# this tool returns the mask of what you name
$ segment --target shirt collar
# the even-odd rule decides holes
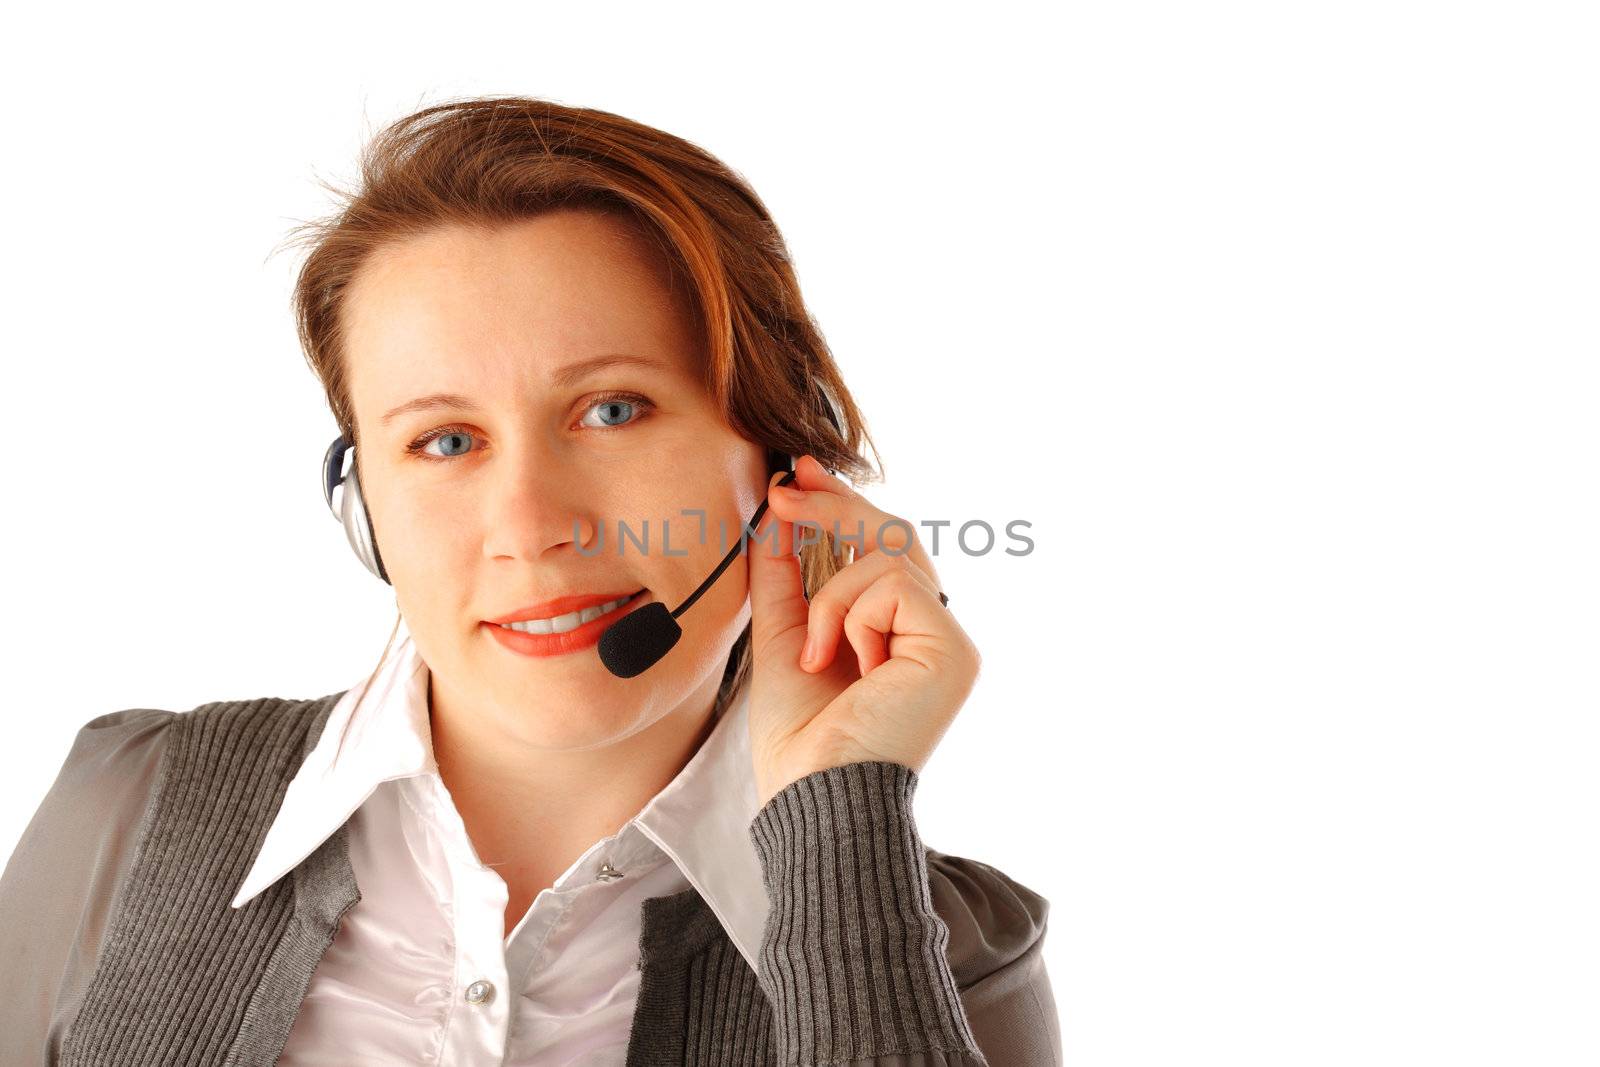
[[[298,865],[352,816],[382,781],[436,772],[428,713],[429,674],[402,619],[396,648],[371,678],[347,690],[331,710],[319,738],[292,779],[254,861],[230,904],[239,909]],[[748,728],[749,690],[748,681],[689,762],[630,822],[669,857],[706,902],[751,967],[755,970],[769,904],[760,866],[748,829],[759,812]]]

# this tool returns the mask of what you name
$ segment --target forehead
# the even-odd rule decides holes
[[[566,209],[493,227],[448,226],[383,246],[364,263],[348,288],[341,315],[352,393],[358,408],[365,393],[409,394],[417,386],[466,389],[485,378],[515,377],[544,380],[569,363],[617,352],[660,358],[681,374],[699,378],[702,364],[686,293],[675,285],[666,254],[629,222],[599,211]],[[438,380],[442,371],[454,372],[453,383]]]

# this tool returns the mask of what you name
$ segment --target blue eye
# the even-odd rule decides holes
[[[454,458],[465,453],[463,441],[474,436],[457,427],[446,427],[441,429],[429,432],[407,447],[408,453],[427,455],[430,458]],[[426,447],[435,441],[446,442],[446,456],[440,457],[425,451]],[[463,451],[450,451],[452,447],[462,448]]]
[[[600,397],[591,404],[579,426],[606,431],[619,430],[640,422],[644,414],[654,407],[648,398],[633,393],[618,393]],[[477,435],[456,424],[428,431],[406,447],[407,453],[435,461],[457,458],[472,450],[465,442],[478,439]],[[436,441],[443,442],[444,455],[440,455],[427,450],[428,446]],[[588,422],[588,413],[601,412],[599,423]]]
[[[650,404],[646,398],[633,394],[616,394],[603,397],[596,401],[588,410],[602,412],[601,421],[598,425],[586,422],[581,424],[601,429],[617,428],[640,420],[634,413],[644,411]]]

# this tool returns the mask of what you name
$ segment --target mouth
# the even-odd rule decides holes
[[[484,621],[481,625],[504,647],[519,654],[540,657],[566,654],[596,645],[604,632],[619,619],[649,601],[649,589],[641,589],[633,593],[581,607],[556,616],[507,622]]]
[[[595,619],[612,613],[627,605],[644,590],[631,593],[565,597],[531,609],[524,609],[488,622],[527,633],[544,634],[569,632]]]

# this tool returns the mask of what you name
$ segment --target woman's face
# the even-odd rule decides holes
[[[564,210],[486,230],[452,227],[389,246],[362,266],[344,308],[350,392],[359,433],[360,480],[385,566],[416,647],[431,671],[435,711],[445,699],[453,713],[494,717],[490,725],[527,744],[550,749],[588,749],[618,740],[693,702],[709,707],[732,645],[749,620],[746,567],[732,565],[680,620],[684,634],[669,654],[642,675],[621,680],[604,668],[595,647],[535,657],[505,648],[486,621],[560,597],[634,592],[674,609],[711,572],[766,494],[765,450],[732,430],[702,383],[703,355],[686,305],[673,295],[663,254],[618,218],[590,210]],[[455,394],[461,399],[390,414],[432,394]],[[670,526],[670,556],[662,548],[662,522]],[[618,539],[623,522],[638,540]],[[639,548],[648,521],[648,552]]]

